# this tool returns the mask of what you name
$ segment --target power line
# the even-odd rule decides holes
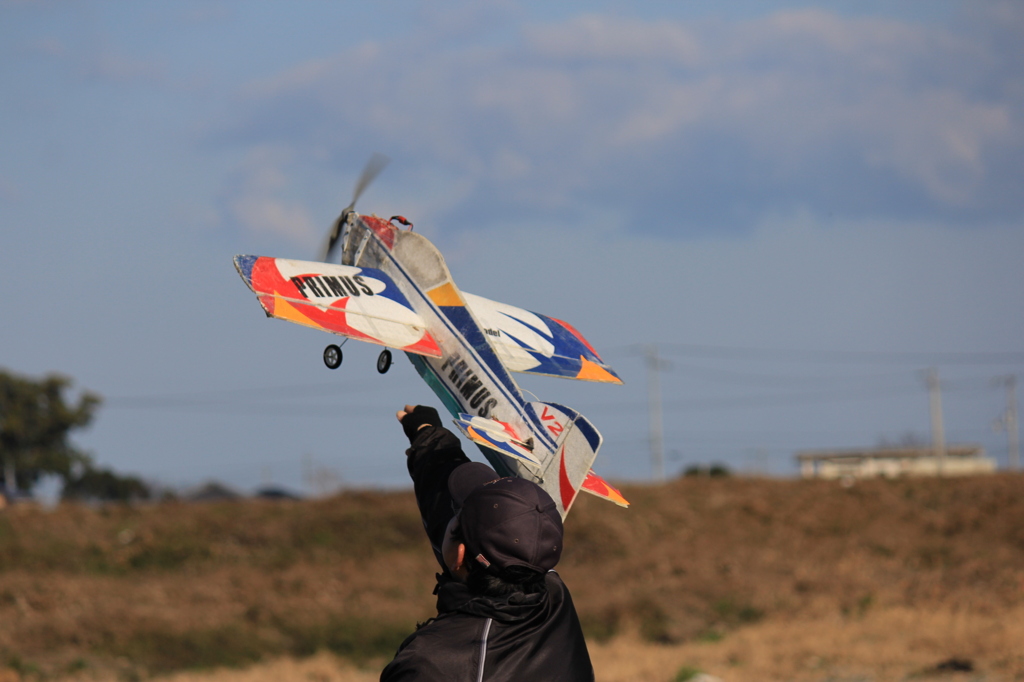
[[[306,405],[284,404],[280,405],[268,404],[250,404],[210,403],[202,404],[136,405],[126,404],[115,406],[119,409],[133,409],[178,412],[199,412],[209,415],[250,416],[307,417],[330,418],[337,419],[346,415],[367,415],[380,414],[383,407],[372,405]]]
[[[910,395],[919,395],[921,391],[920,387],[908,386],[883,390],[874,387],[824,391],[810,391],[795,393],[732,396],[691,398],[663,402],[666,408],[696,411],[709,411],[742,408],[772,407],[789,405],[845,402],[850,401],[892,398]],[[620,410],[643,409],[644,405],[637,403],[631,404],[619,402],[592,404],[585,408],[589,410],[611,409]]]
[[[681,370],[686,374],[709,381],[733,385],[748,385],[773,387],[786,386],[816,386],[852,382],[863,383],[902,378],[906,378],[906,372],[849,376],[818,376],[771,374],[749,372],[673,362],[672,368]]]
[[[657,344],[662,353],[698,357],[715,358],[779,360],[793,362],[862,362],[936,365],[955,364],[979,365],[994,364],[1024,364],[1024,352],[1000,352],[960,351],[942,352],[920,351],[858,351],[766,348],[680,343]],[[613,349],[634,354],[639,345],[634,344]]]
[[[361,396],[383,388],[376,381],[364,384],[295,384],[291,385],[113,397],[105,399],[105,406],[114,409],[190,411],[212,412],[222,414],[255,415],[337,416],[341,413],[372,413],[380,408],[363,404],[355,405],[319,402],[297,404],[296,400],[333,396],[350,396],[354,390]],[[831,403],[889,398],[920,394],[920,385],[875,383],[873,378],[865,377],[872,385],[867,385],[787,392],[760,392],[752,394],[691,398],[664,402],[656,376],[649,388],[659,395],[656,401],[671,409],[706,411],[819,403]],[[941,382],[942,389],[949,393],[987,392],[992,390],[991,380],[971,379]],[[586,409],[596,411],[613,409],[617,411],[644,409],[641,403],[626,403],[619,400],[614,403],[592,403]],[[659,373],[669,367],[664,360],[658,358]],[[895,377],[899,375],[881,375],[875,378]],[[838,377],[827,381],[841,382]],[[649,399],[646,409],[653,407]],[[653,433],[659,429],[652,425]]]

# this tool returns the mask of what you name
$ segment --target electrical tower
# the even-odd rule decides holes
[[[665,478],[664,469],[664,453],[662,411],[662,403],[660,385],[659,372],[668,367],[668,363],[659,358],[657,346],[652,344],[645,347],[644,352],[645,361],[648,369],[649,406],[650,424],[650,442],[652,477],[656,482],[663,482]]]
[[[944,475],[946,467],[946,447],[944,434],[940,382],[937,368],[929,368],[926,375],[926,382],[929,390],[933,452],[938,461],[938,469],[939,475]]]
[[[1016,398],[1016,375],[1011,375],[996,379],[996,383],[1004,385],[1007,391],[1006,412],[996,421],[996,427],[1001,430],[1006,430],[1008,441],[1008,462],[1011,470],[1019,470],[1020,464],[1018,429],[1018,414]]]

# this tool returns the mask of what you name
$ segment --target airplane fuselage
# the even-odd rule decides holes
[[[377,216],[362,216],[346,209],[337,225],[340,229],[341,264],[333,264],[246,255],[235,256],[235,268],[256,295],[267,316],[404,351],[415,368],[453,416],[456,427],[477,446],[500,474],[531,479],[546,489],[565,516],[581,488],[619,504],[626,504],[621,495],[590,470],[602,441],[601,435],[585,417],[563,405],[526,399],[510,372],[525,372],[592,381],[622,383],[575,328],[561,320],[459,291],[439,251],[422,235],[398,228]],[[333,369],[341,363],[340,347],[328,345],[323,360]],[[390,350],[378,360],[378,369],[385,372],[390,363]]]
[[[480,446],[481,451],[500,474],[520,476],[535,481],[561,496],[552,495],[567,510],[589,469],[600,443],[600,436],[586,420],[570,409],[555,405],[527,401],[489,342],[485,328],[479,323],[454,282],[440,253],[429,240],[415,232],[399,229],[377,216],[353,216],[342,235],[342,264],[382,270],[390,276],[422,319],[442,352],[438,358],[412,353],[406,353],[415,368],[455,418],[463,414],[497,420],[511,426],[521,442],[530,444],[542,466],[500,455],[493,450]],[[566,458],[566,447],[572,450]]]

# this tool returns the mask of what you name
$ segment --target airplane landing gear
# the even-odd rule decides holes
[[[343,358],[341,349],[338,345],[332,344],[324,348],[323,359],[326,366],[331,369],[336,369],[341,365]]]
[[[377,361],[377,371],[381,374],[387,373],[392,363],[392,354],[390,350],[385,348],[380,354]]]

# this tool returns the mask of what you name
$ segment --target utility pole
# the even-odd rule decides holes
[[[927,370],[926,381],[929,390],[930,398],[931,423],[933,452],[938,461],[938,472],[940,476],[944,475],[946,467],[946,449],[943,424],[940,383],[937,368],[931,368]]]
[[[1016,398],[1016,375],[1011,375],[995,380],[1007,388],[1007,403],[1005,412],[1001,419],[997,420],[997,427],[1007,431],[1008,443],[1008,462],[1011,469],[1019,471],[1020,461],[1018,430],[1018,414]]]
[[[4,493],[8,500],[13,500],[16,490],[16,476],[14,462],[14,453],[13,449],[3,455]],[[0,420],[0,428],[4,425]]]
[[[5,493],[9,499],[13,500],[17,492],[16,474],[13,451],[7,453],[4,459],[4,464],[3,468]]]
[[[651,466],[653,479],[658,482],[664,481],[664,467],[662,405],[659,376],[659,372],[666,365],[659,359],[657,347],[653,344],[646,346],[644,354],[648,372]]]

